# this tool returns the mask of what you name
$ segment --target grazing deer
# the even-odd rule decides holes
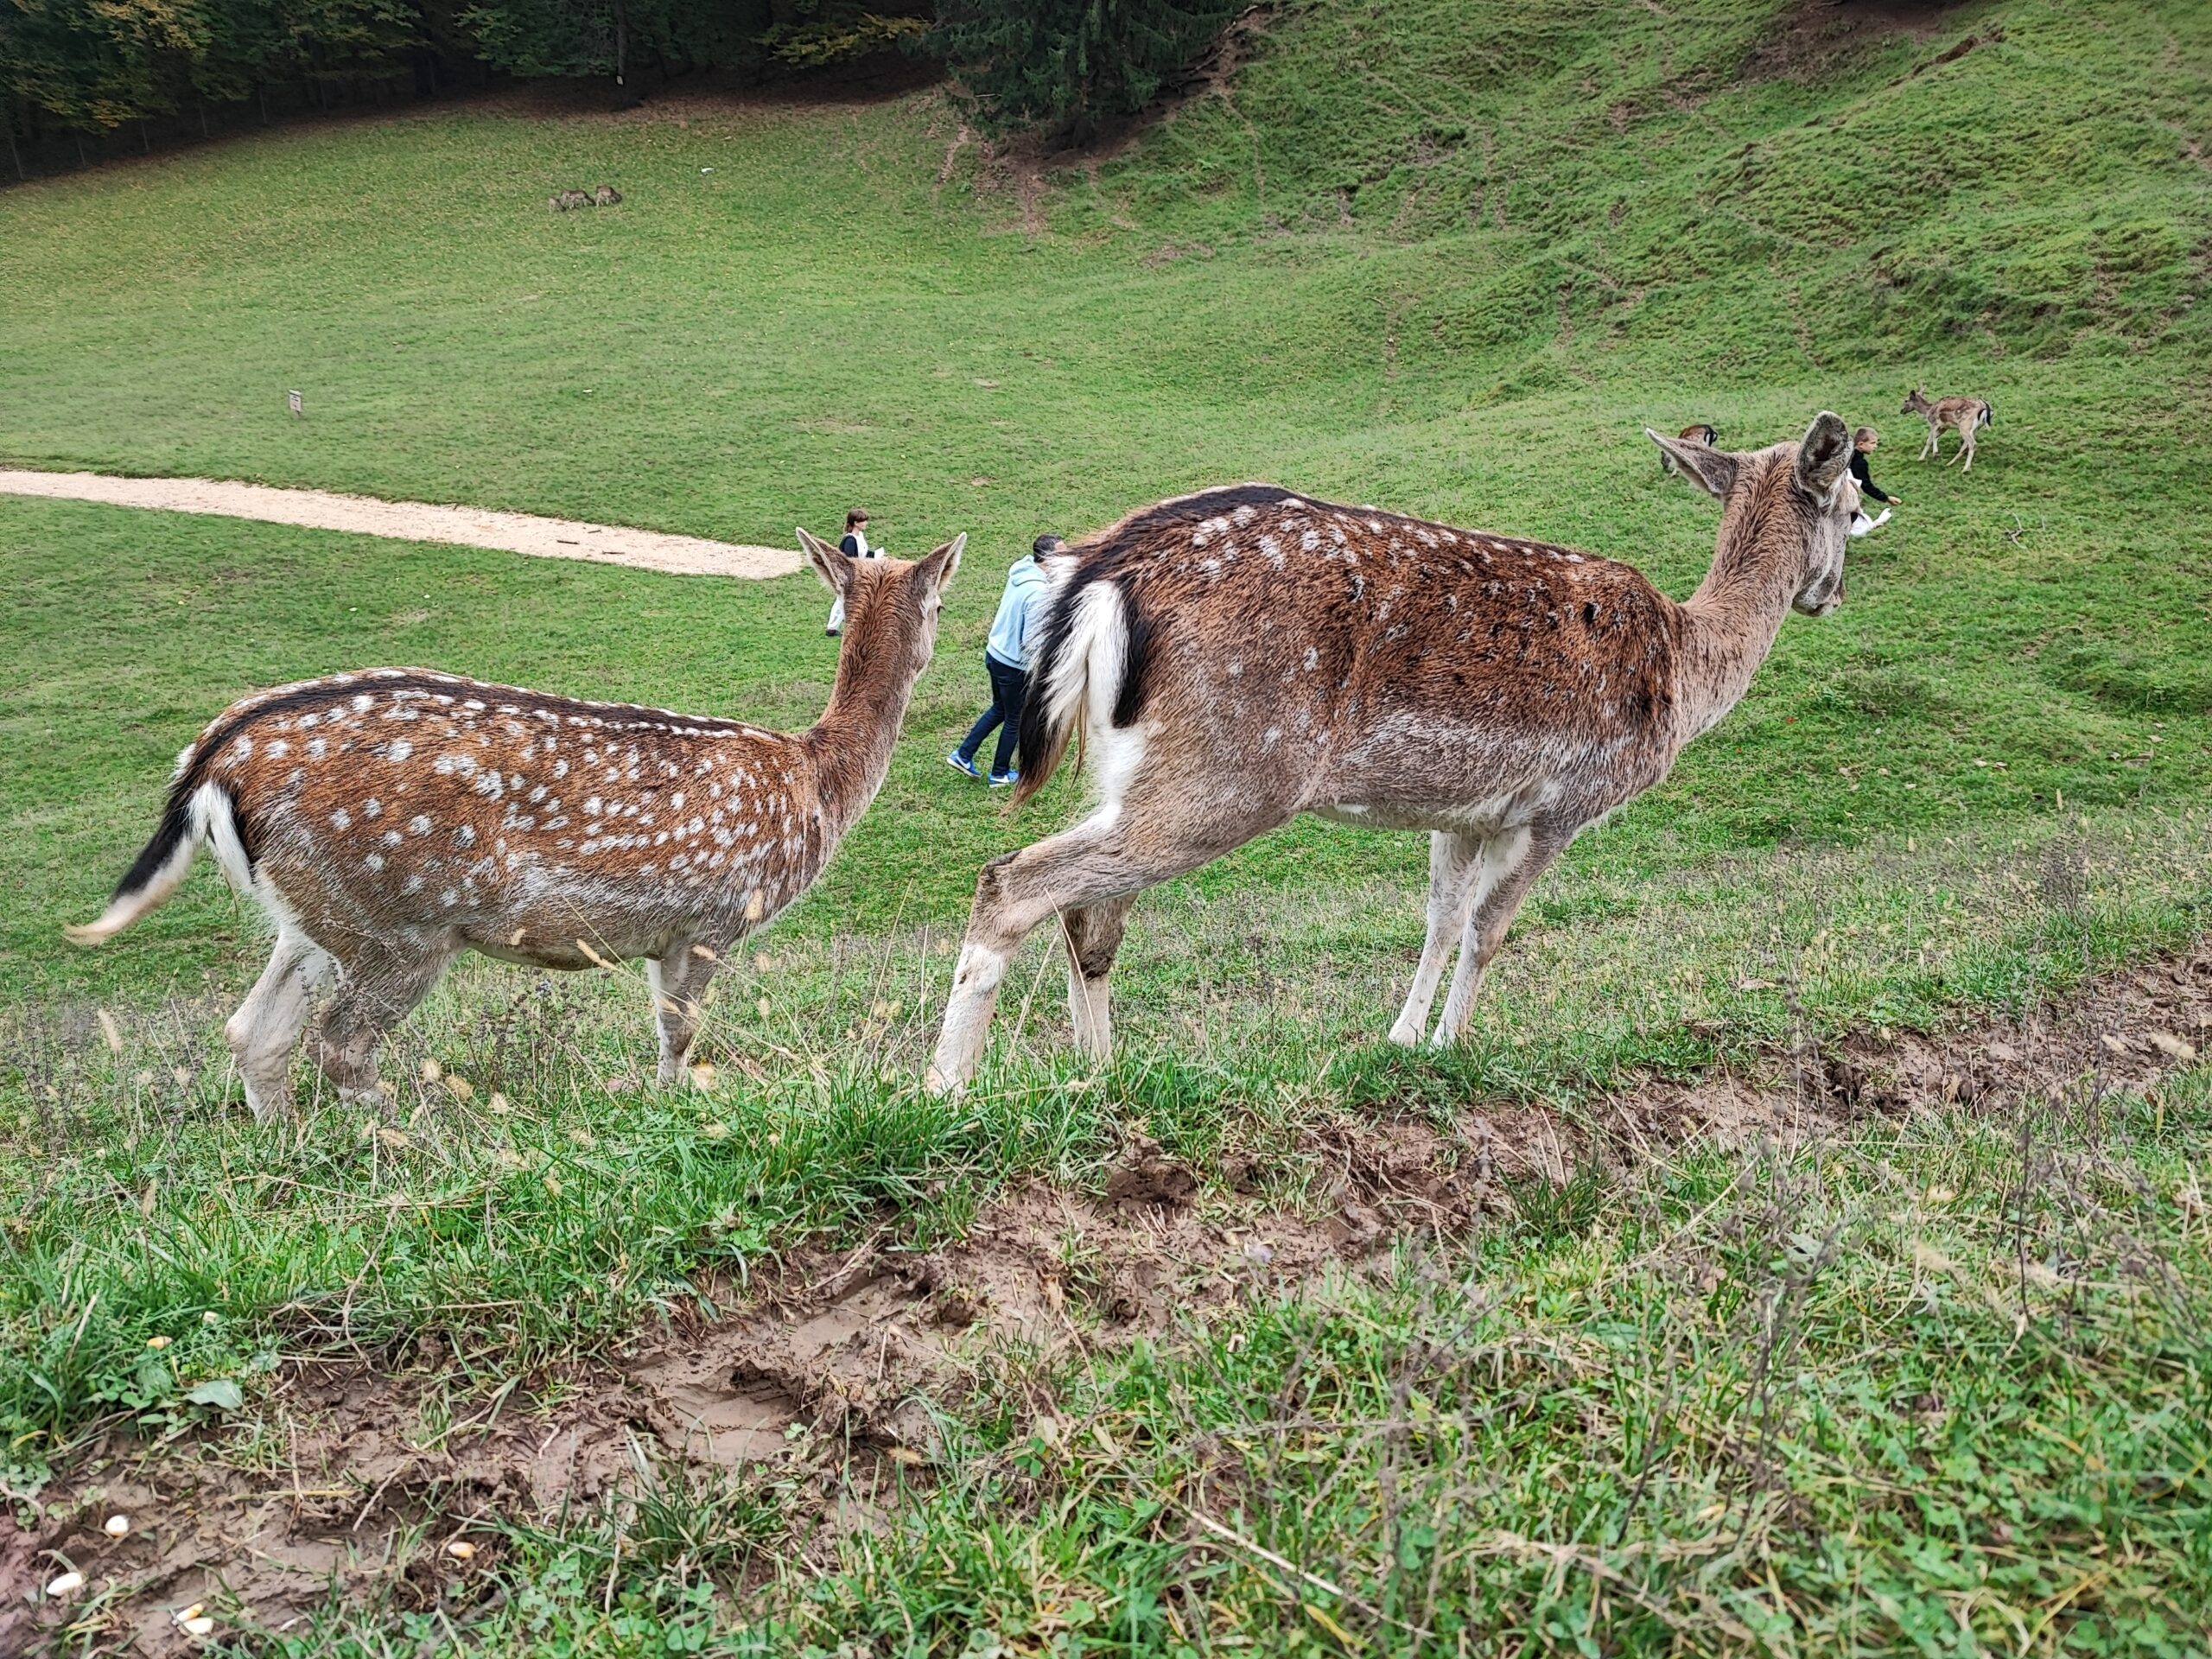
[[[621,202],[623,199],[620,192],[610,185],[603,184],[593,190],[591,199],[594,204],[599,206],[616,205]]]
[[[1717,445],[1717,429],[1709,423],[1695,423],[1682,429],[1679,435],[1681,440],[1695,442],[1708,447]],[[1675,471],[1672,460],[1662,449],[1661,458],[1662,472],[1671,474]]]
[[[1977,428],[1993,426],[1993,408],[1986,400],[1964,397],[1948,397],[1930,401],[1921,388],[1914,388],[1902,405],[1901,413],[1920,415],[1928,424],[1928,436],[1917,459],[1923,461],[1940,453],[1940,435],[1945,429],[1957,431],[1961,443],[1948,465],[1955,463],[1962,454],[1966,462],[1961,473],[1970,472],[1975,448]]]
[[[554,211],[565,212],[593,205],[593,198],[580,190],[563,190],[549,199],[549,206]]]
[[[318,1066],[346,1099],[379,1102],[375,1051],[464,949],[543,969],[574,969],[643,957],[658,1013],[660,1084],[676,1081],[697,1031],[706,984],[733,946],[804,893],[881,786],[913,685],[932,653],[943,593],[959,563],[964,536],[913,562],[850,560],[802,530],[800,541],[817,575],[844,599],[849,620],[826,711],[809,731],[787,736],[736,721],[562,697],[415,669],[373,669],[280,688],[244,699],[219,715],[181,755],[161,823],[98,921],[67,932],[79,945],[103,942],[171,897],[206,843],[234,887],[269,912],[277,934],[268,968],[225,1028],[257,1118],[289,1106],[290,1057],[316,988],[334,971],[336,983],[313,1045]]]
[[[1790,609],[1825,615],[1841,600],[1845,549],[1857,503],[1846,425],[1824,411],[1801,441],[1741,454],[1648,432],[1688,477],[1723,503],[1715,559],[1697,592],[1677,605],[1629,566],[1565,548],[1323,502],[1260,483],[1218,488],[1145,508],[1059,555],[1022,721],[1020,802],[1043,785],[1080,733],[1097,775],[1097,807],[1073,827],[983,867],[930,1077],[933,1089],[958,1089],[973,1075],[1002,974],[1022,939],[1056,913],[1065,931],[1073,1032],[1095,1058],[1111,1053],[1107,981],[1134,898],[1307,811],[1346,823],[1431,832],[1427,940],[1392,1039],[1417,1044],[1452,949],[1460,953],[1433,1041],[1463,1035],[1480,978],[1533,884],[1580,830],[1664,778],[1683,746],[1718,721],[1745,692]]]

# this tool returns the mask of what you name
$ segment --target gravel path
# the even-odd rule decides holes
[[[401,539],[502,550],[534,556],[585,560],[677,574],[762,578],[788,575],[801,567],[795,550],[731,543],[652,531],[461,506],[386,501],[355,495],[198,479],[143,479],[86,473],[60,474],[0,469],[0,493],[30,495],[259,520]]]

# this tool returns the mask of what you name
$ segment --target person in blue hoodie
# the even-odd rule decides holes
[[[992,703],[976,721],[961,744],[947,756],[948,765],[972,778],[982,778],[975,756],[995,727],[1000,731],[988,785],[995,789],[1015,784],[1020,775],[1012,765],[1032,655],[1040,636],[1051,584],[1039,562],[1065,544],[1060,537],[1046,533],[1035,538],[1032,551],[1011,567],[987,643],[984,660],[992,690]]]

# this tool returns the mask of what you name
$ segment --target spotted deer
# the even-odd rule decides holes
[[[224,712],[181,755],[160,824],[97,921],[66,931],[74,944],[101,944],[170,898],[206,844],[236,890],[257,901],[275,924],[276,945],[264,972],[225,1029],[257,1117],[289,1106],[291,1054],[318,987],[335,976],[312,1047],[320,1070],[345,1099],[379,1102],[376,1049],[464,949],[541,969],[575,969],[643,958],[656,1007],[661,1084],[676,1082],[697,1032],[708,982],[737,943],[772,919],[809,887],[881,786],[913,686],[932,653],[943,593],[958,567],[964,536],[915,561],[853,561],[802,530],[798,536],[813,569],[845,601],[849,620],[827,707],[814,727],[789,735],[729,719],[564,697],[413,668],[368,669],[249,696]]]
[[[929,1079],[938,1090],[961,1088],[975,1072],[1001,976],[1023,938],[1057,914],[1065,937],[1073,1033],[1100,1060],[1112,1050],[1107,982],[1133,901],[1144,889],[1199,867],[1304,812],[1348,823],[1430,833],[1426,942],[1392,1039],[1418,1044],[1451,951],[1459,952],[1433,1042],[1463,1035],[1480,979],[1534,883],[1580,830],[1666,777],[1678,753],[1742,697],[1790,609],[1825,615],[1841,600],[1848,531],[1857,504],[1847,428],[1823,411],[1800,441],[1742,454],[1647,433],[1688,479],[1722,502],[1715,560],[1694,596],[1678,605],[1628,565],[1548,543],[1329,503],[1262,483],[1219,488],[1144,508],[1059,555],[1022,723],[1020,802],[1039,790],[1079,736],[1096,779],[1096,806],[1072,827],[982,868]]]
[[[1962,454],[1966,461],[1961,473],[1970,472],[1975,451],[1977,429],[1993,426],[1993,408],[1986,400],[1965,397],[1948,397],[1930,401],[1923,389],[1914,388],[1901,407],[1901,414],[1919,414],[1928,424],[1928,436],[1917,459],[1923,461],[1940,453],[1940,435],[1946,429],[1957,431],[1961,444],[1947,465],[1955,463]]]
[[[581,191],[570,189],[560,192],[549,199],[549,207],[555,212],[566,212],[594,205],[592,197]]]

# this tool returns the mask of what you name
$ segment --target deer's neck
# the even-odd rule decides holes
[[[840,653],[833,691],[823,715],[798,741],[811,763],[824,836],[824,856],[865,811],[883,784],[917,676],[903,668],[907,655],[902,642],[869,638],[849,626]]]
[[[1778,633],[1802,575],[1803,550],[1785,512],[1778,512],[1755,498],[1731,502],[1725,512],[1714,561],[1701,585],[1682,607],[1684,627],[1678,705],[1685,724],[1679,741],[1685,743],[1717,722],[1744,695]]]

